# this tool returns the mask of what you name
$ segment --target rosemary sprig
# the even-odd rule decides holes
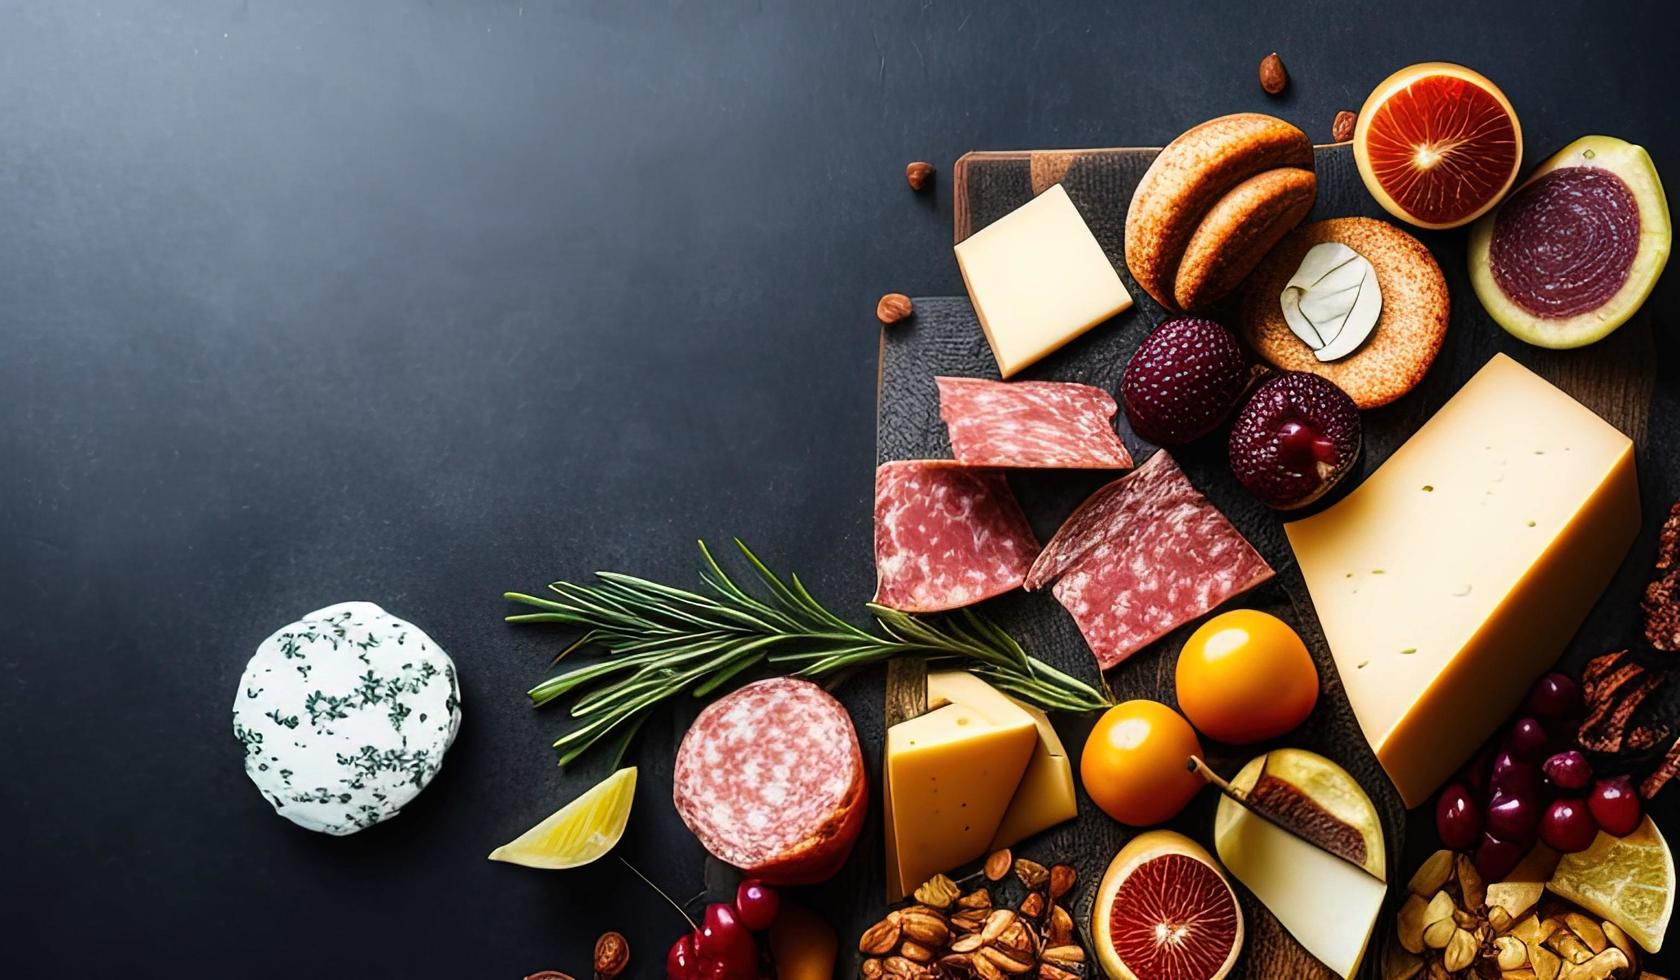
[[[796,676],[814,678],[903,655],[918,655],[939,663],[957,662],[1011,695],[1049,710],[1078,712],[1102,709],[1113,702],[1106,694],[1032,657],[1007,633],[968,609],[934,621],[869,603],[882,636],[843,620],[815,600],[795,574],[783,581],[737,538],[736,545],[753,570],[764,596],[750,594],[725,572],[702,540],[700,577],[708,592],[691,592],[620,573],[598,572],[592,584],[556,582],[547,586],[557,599],[510,592],[504,598],[540,611],[507,615],[509,623],[562,623],[585,631],[555,659],[587,646],[603,647],[608,656],[544,681],[528,693],[537,706],[577,693],[569,714],[581,722],[554,743],[565,766],[614,733],[620,733],[620,756],[655,706],[682,693],[705,697],[746,671],[767,663],[790,670]]]

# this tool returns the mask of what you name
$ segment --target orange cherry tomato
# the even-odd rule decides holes
[[[1172,708],[1151,700],[1132,700],[1109,709],[1098,721],[1085,742],[1081,759],[1081,778],[1087,793],[1101,809],[1116,820],[1132,826],[1156,825],[1176,815],[1204,784],[1203,778],[1187,769],[1190,756],[1203,754],[1192,726]]]
[[[1311,656],[1298,634],[1284,621],[1258,610],[1238,609],[1211,618],[1193,633],[1180,653],[1175,670],[1178,706],[1201,733],[1223,742],[1245,744],[1277,737],[1303,723],[1316,704],[1320,683]]]

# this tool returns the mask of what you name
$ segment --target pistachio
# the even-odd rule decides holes
[[[1397,914],[1397,936],[1401,946],[1408,952],[1420,955],[1424,949],[1422,935],[1427,924],[1424,920],[1429,904],[1420,896],[1413,894],[1408,897]]]
[[[1470,932],[1460,928],[1453,932],[1444,952],[1443,964],[1450,972],[1457,972],[1468,968],[1475,959],[1479,946],[1474,937]]]
[[[1450,916],[1439,920],[1426,927],[1423,933],[1423,942],[1426,947],[1439,950],[1445,949],[1456,932],[1460,931]]]

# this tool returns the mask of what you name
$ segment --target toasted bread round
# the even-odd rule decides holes
[[[1186,246],[1175,277],[1174,298],[1182,309],[1196,309],[1217,301],[1233,291],[1273,246],[1308,215],[1316,197],[1316,178],[1313,171],[1286,167],[1264,171],[1240,183],[1216,202],[1197,227]]]
[[[1154,300],[1170,309],[1177,309],[1174,286],[1180,260],[1186,246],[1211,207],[1234,187],[1259,173],[1281,167],[1313,169],[1313,148],[1302,130],[1276,117],[1255,113],[1240,113],[1211,119],[1185,132],[1161,151],[1138,184],[1128,210],[1125,234],[1125,258],[1133,278]]]
[[[1266,255],[1250,276],[1242,294],[1240,323],[1243,339],[1264,359],[1281,370],[1312,372],[1340,386],[1362,410],[1388,404],[1411,390],[1424,376],[1442,346],[1449,320],[1450,302],[1445,278],[1430,251],[1412,235],[1386,222],[1361,216],[1323,220],[1297,228]],[[1318,361],[1311,349],[1292,333],[1283,315],[1280,296],[1310,247],[1327,242],[1340,242],[1366,258],[1374,268],[1382,295],[1382,308],[1376,325],[1364,343],[1347,357],[1327,363]]]

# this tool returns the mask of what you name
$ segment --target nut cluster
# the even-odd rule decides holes
[[[866,956],[860,974],[869,980],[955,980],[962,977],[1001,980],[1014,977],[1071,980],[1084,976],[1085,953],[1075,937],[1072,917],[1062,903],[1077,882],[1075,869],[1062,863],[1049,868],[1025,858],[1014,859],[1006,849],[989,856],[982,873],[990,884],[965,892],[954,880],[939,874],[914,891],[915,904],[893,911],[862,934],[857,948]],[[1016,888],[1005,880],[1012,870],[1023,894],[1016,908],[995,904],[992,891]]]
[[[1624,980],[1637,976],[1637,951],[1627,935],[1613,923],[1592,918],[1563,903],[1543,902],[1543,882],[1514,881],[1485,885],[1468,856],[1441,849],[1424,862],[1409,883],[1410,892],[1397,917],[1397,944],[1389,944],[1383,963],[1383,980],[1441,980],[1445,978],[1479,978],[1496,980]]]

